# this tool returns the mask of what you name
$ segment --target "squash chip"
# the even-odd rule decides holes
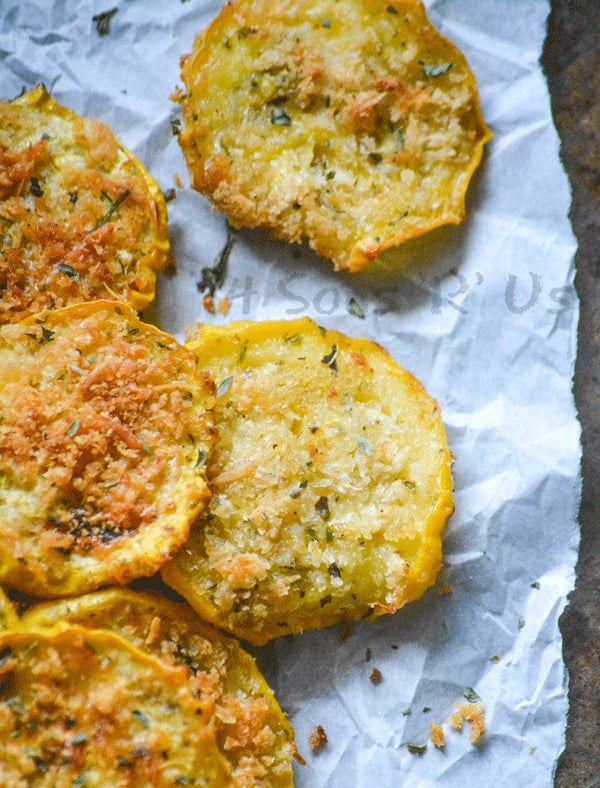
[[[279,635],[392,612],[418,597],[434,582],[441,563],[441,531],[453,508],[449,453],[438,406],[417,380],[376,344],[325,330],[307,318],[293,321],[241,322],[222,327],[200,326],[187,343],[217,383],[216,413],[222,437],[209,463],[208,475],[213,492],[212,501],[193,526],[187,543],[162,570],[163,579],[187,599],[203,618],[257,645]]]
[[[252,788],[257,785],[285,788],[293,785],[291,761],[295,749],[293,732],[274,695],[259,671],[254,659],[233,639],[222,636],[218,631],[201,621],[188,606],[154,594],[120,589],[112,589],[69,599],[39,604],[27,610],[22,620],[23,626],[35,628],[54,625],[60,621],[92,628],[114,631],[141,650],[149,652],[170,666],[185,666],[193,692],[209,707],[207,713],[213,718],[217,742],[231,769],[231,785],[241,788]]]
[[[202,700],[192,696],[184,669],[168,666],[151,656],[143,653],[112,633],[69,627],[0,633],[0,784],[7,786],[33,785],[51,788],[58,786],[165,786],[182,785],[219,786],[231,785],[229,771],[217,748],[214,732]]]
[[[46,312],[0,328],[0,576],[5,584],[35,596],[59,596],[87,591],[108,584],[124,584],[139,576],[153,574],[187,537],[190,524],[209,498],[204,465],[217,437],[213,417],[214,383],[197,371],[193,354],[165,333],[140,321],[128,306],[114,302],[98,301]]]
[[[33,313],[82,301],[111,298],[122,299],[136,309],[142,309],[154,298],[156,273],[166,263],[169,250],[166,203],[158,185],[138,159],[118,141],[110,129],[97,121],[81,117],[52,99],[42,84],[11,101],[0,101],[0,216],[2,223],[0,246],[0,323],[15,322]]]
[[[195,40],[192,53],[182,58],[183,89],[175,96],[182,108],[184,127],[179,137],[194,187],[208,197],[236,226],[265,227],[276,237],[298,243],[306,238],[318,253],[332,260],[337,269],[359,270],[370,264],[381,252],[442,225],[464,220],[466,190],[490,135],[481,113],[475,79],[462,52],[432,27],[420,0],[284,0],[275,5],[269,0],[235,0],[226,4],[210,25]]]

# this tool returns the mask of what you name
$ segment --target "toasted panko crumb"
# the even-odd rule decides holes
[[[226,315],[229,311],[231,307],[231,300],[227,297],[223,297],[220,301],[218,305],[218,310],[221,314]]]
[[[478,701],[470,703],[455,704],[456,711],[446,720],[456,731],[461,731],[465,720],[471,723],[470,742],[474,744],[479,741],[485,732],[485,726],[484,707],[482,701]]]
[[[322,725],[316,725],[308,739],[310,747],[313,751],[327,744],[328,740],[326,733]]]
[[[370,678],[371,682],[375,684],[380,683],[383,679],[383,677],[381,671],[377,668],[373,668],[369,678]]]
[[[436,748],[443,748],[445,745],[445,738],[442,726],[438,723],[434,722],[430,722],[430,741],[434,744]]]

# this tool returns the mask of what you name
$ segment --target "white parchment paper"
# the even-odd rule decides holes
[[[298,786],[363,786],[424,788],[428,786],[549,786],[563,745],[567,710],[566,677],[557,622],[573,584],[578,537],[580,434],[571,392],[578,306],[572,282],[575,244],[567,218],[570,197],[550,113],[547,89],[539,64],[549,6],[547,0],[502,0],[425,0],[432,22],[463,49],[478,79],[484,114],[495,135],[468,193],[468,221],[408,244],[365,273],[342,276],[308,250],[271,241],[262,232],[236,232],[225,282],[217,296],[232,300],[228,316],[207,314],[196,286],[202,267],[212,265],[225,240],[225,221],[191,188],[171,123],[179,113],[169,98],[179,81],[179,58],[221,5],[213,0],[0,0],[0,93],[7,99],[42,80],[58,100],[83,114],[99,117],[144,161],[165,191],[183,181],[169,207],[171,240],[178,274],[160,277],[158,300],[144,316],[182,338],[186,326],[197,320],[290,318],[305,314],[351,335],[375,338],[420,379],[441,404],[455,463],[456,512],[445,530],[445,566],[437,584],[419,603],[373,624],[357,624],[345,640],[338,627],[276,641],[255,653],[292,722],[307,765],[295,768]],[[406,744],[427,744],[430,722],[444,722],[467,687],[474,688],[485,704],[486,734],[483,745],[471,746],[467,732],[446,731],[446,748],[413,753]],[[99,36],[92,16],[115,7],[108,35]],[[328,744],[312,753],[307,740],[315,725],[324,726]],[[353,297],[365,312],[364,320],[347,311]],[[378,684],[369,679],[374,666],[382,673]]]

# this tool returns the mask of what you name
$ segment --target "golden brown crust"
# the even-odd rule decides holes
[[[230,784],[229,770],[218,751],[213,728],[202,699],[193,697],[184,670],[171,667],[138,650],[114,634],[69,627],[0,633],[0,783],[5,786],[36,786],[51,788],[66,786],[155,786],[159,788],[181,784],[225,786]]]
[[[165,333],[140,321],[126,304],[97,301],[38,314],[19,323],[0,327],[0,575],[7,584],[37,596],[64,595],[93,589],[108,583],[125,583],[138,576],[153,573],[185,539],[191,522],[209,497],[204,465],[217,437],[213,418],[214,384],[196,372],[193,355]]]
[[[205,703],[207,716],[214,720],[216,740],[231,769],[231,785],[237,788],[253,788],[258,785],[271,788],[289,788],[293,783],[291,761],[294,749],[292,729],[252,658],[233,639],[225,637],[199,619],[187,605],[174,602],[154,594],[113,589],[71,599],[39,604],[28,610],[21,621],[26,628],[50,626],[62,621],[97,629],[107,629],[117,633],[143,651],[149,652],[170,666],[185,666],[192,691]]]
[[[17,321],[37,311],[95,299],[117,298],[140,310],[154,298],[156,273],[166,262],[169,249],[166,205],[161,190],[138,159],[118,141],[108,127],[97,121],[80,117],[51,98],[42,84],[12,101],[0,101],[0,324]]]
[[[241,322],[222,327],[202,326],[187,342],[217,383],[216,412],[222,436],[207,470],[214,496],[204,513],[192,527],[188,541],[162,570],[165,581],[183,595],[204,618],[255,644],[292,632],[392,612],[421,595],[434,581],[441,563],[441,531],[453,508],[449,453],[438,407],[417,381],[376,344],[322,329],[308,319],[292,321]]]
[[[179,94],[185,125],[179,138],[195,188],[206,194],[236,225],[266,227],[277,237],[296,242],[307,239],[317,252],[333,261],[337,269],[359,270],[373,261],[382,251],[443,224],[463,221],[465,192],[490,134],[481,114],[475,80],[462,53],[430,25],[420,0],[318,0],[284,0],[274,8],[271,0],[237,0],[227,5],[196,41],[192,53],[181,60],[184,90]]]

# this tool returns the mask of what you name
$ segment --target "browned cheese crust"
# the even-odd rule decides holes
[[[183,90],[178,94],[185,123],[180,139],[194,187],[208,196],[216,208],[226,213],[234,225],[267,228],[277,237],[298,243],[306,238],[318,253],[331,259],[338,269],[358,270],[371,263],[380,252],[441,225],[461,222],[465,215],[464,195],[490,133],[482,118],[475,79],[461,51],[431,27],[420,0],[282,0],[239,0],[226,4],[217,18],[196,40],[191,54],[182,59]]]
[[[61,621],[115,632],[143,651],[149,652],[171,667],[184,666],[192,692],[205,704],[208,717],[213,720],[217,743],[231,769],[231,786],[237,788],[291,788],[293,781],[291,760],[295,748],[293,732],[272,691],[262,676],[254,660],[234,639],[226,637],[200,620],[188,606],[153,594],[136,592],[124,589],[111,589],[75,598],[39,604],[29,609],[23,617],[23,626],[29,628],[52,626]]]
[[[34,595],[49,596],[75,593],[153,573],[186,538],[191,520],[199,513],[209,495],[203,466],[217,438],[213,420],[214,384],[196,371],[193,355],[170,336],[140,321],[128,306],[114,302],[97,301],[43,313],[0,329],[0,575],[7,584]]]
[[[216,745],[214,729],[203,700],[194,696],[183,668],[169,667],[113,634],[71,626],[47,630],[0,632],[0,784],[12,788],[25,788],[32,785],[41,788],[137,788],[148,786],[163,788],[179,785],[222,787],[231,785],[229,770]]]
[[[154,298],[156,273],[166,262],[169,248],[166,206],[161,190],[140,162],[116,138],[109,128],[97,121],[80,117],[51,98],[40,85],[11,102],[0,101],[0,324],[17,321],[38,311],[101,298],[117,298],[140,310]]]

